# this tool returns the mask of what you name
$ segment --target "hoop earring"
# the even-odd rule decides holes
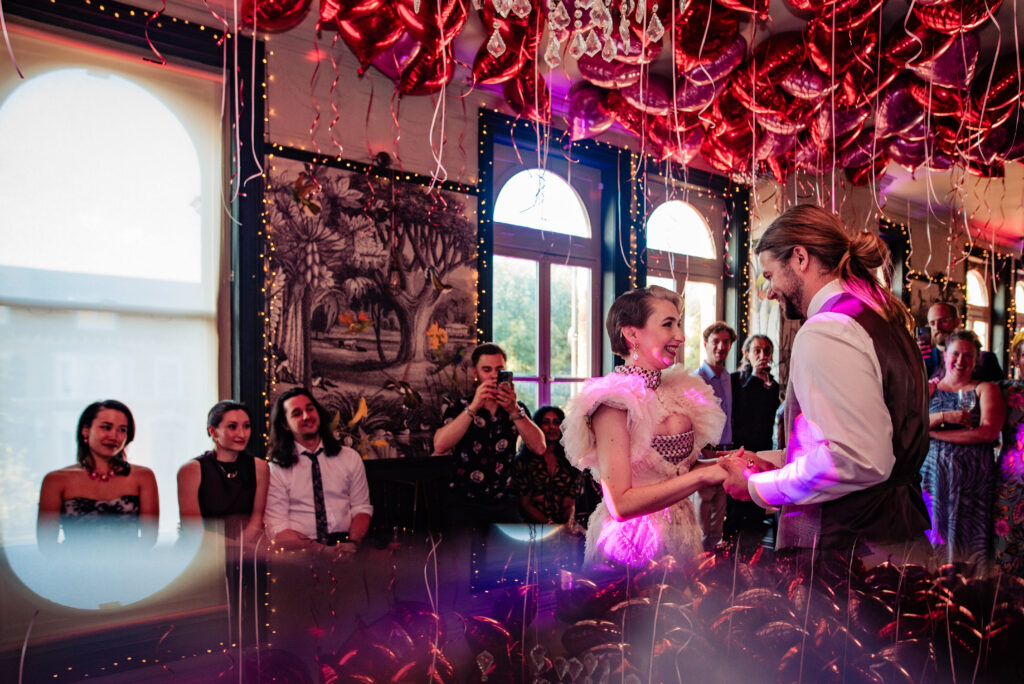
[[[638,345],[636,341],[633,342],[632,353],[632,359],[635,363],[638,359]]]

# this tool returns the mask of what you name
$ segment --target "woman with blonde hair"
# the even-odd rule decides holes
[[[928,536],[941,562],[968,561],[986,563],[992,552],[992,506],[995,477],[993,445],[1004,423],[1005,405],[996,385],[989,382],[977,382],[973,376],[981,345],[976,333],[969,330],[957,330],[948,337],[944,357],[945,373],[936,386],[929,404],[930,446],[921,471],[923,488],[931,522]]]
[[[601,484],[605,496],[589,520],[585,556],[588,563],[606,559],[636,567],[668,554],[689,566],[701,551],[701,531],[689,496],[700,488],[721,484],[726,473],[720,468],[696,463],[702,446],[717,441],[726,419],[709,385],[676,363],[677,353],[684,340],[681,328],[679,295],[661,287],[649,287],[624,293],[613,302],[605,322],[613,352],[625,360],[613,373],[586,381],[579,392],[567,404],[562,440],[568,459],[579,469],[588,469]]]

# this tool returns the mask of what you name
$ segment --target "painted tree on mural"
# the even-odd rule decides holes
[[[275,277],[271,279],[271,287],[282,290],[282,304],[276,323],[275,341],[290,370],[291,379],[308,387],[313,381],[311,324],[313,311],[325,302],[329,309],[337,308],[332,299],[337,287],[333,271],[351,255],[353,222],[341,209],[356,209],[360,197],[337,179],[327,179],[321,168],[307,166],[306,170],[290,181],[268,187],[268,231],[273,241],[273,250],[270,261]]]
[[[352,368],[370,369],[428,359],[426,331],[437,306],[456,295],[445,279],[456,269],[475,262],[475,231],[455,194],[435,190],[429,194],[421,186],[306,165],[302,172],[273,178],[268,193],[268,235],[272,238],[270,296],[281,298],[280,311],[269,312],[274,341],[285,361],[283,377],[308,386],[313,380],[312,337],[331,330],[347,310],[355,310],[368,317],[365,325],[375,334],[378,362],[352,361]],[[398,350],[386,355],[380,332],[389,316],[398,327]]]
[[[445,281],[447,275],[455,269],[475,262],[475,230],[464,215],[462,205],[450,193],[433,193],[429,195],[410,186],[400,187],[396,193],[392,222],[393,257],[398,261],[397,267],[406,277],[402,287],[395,293],[399,306],[399,322],[403,332],[401,345],[398,352],[398,362],[424,359],[427,340],[425,334],[436,305],[453,289]]]

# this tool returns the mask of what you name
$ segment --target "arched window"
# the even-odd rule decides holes
[[[989,337],[990,323],[990,298],[987,284],[984,277],[978,269],[969,269],[966,274],[967,326],[977,334],[983,346],[987,351],[990,343]]]
[[[677,200],[670,200],[658,206],[651,214],[647,222],[647,247],[649,251],[657,251],[675,255],[686,255],[706,259],[715,259],[715,244],[708,222],[691,204]]]
[[[216,308],[221,256],[221,176],[220,75],[185,69],[160,69],[134,58],[62,39],[17,35],[15,49],[29,78],[23,81],[8,72],[0,73],[0,208],[0,375],[6,379],[0,402],[1,477],[6,508],[0,524],[7,564],[29,589],[50,601],[81,609],[111,608],[141,601],[169,585],[192,559],[173,550],[178,537],[177,469],[185,460],[210,448],[204,432],[206,410],[218,399],[219,347]],[[114,561],[101,555],[58,564],[37,550],[35,530],[41,481],[46,473],[74,462],[76,420],[87,404],[106,397],[122,400],[134,411],[137,437],[126,449],[129,461],[154,470],[160,495],[160,535],[156,550]],[[105,581],[82,584],[81,578],[99,570]]]
[[[502,186],[495,203],[494,220],[505,224],[587,238],[591,237],[590,222],[580,197],[570,184],[553,172],[541,169],[529,169],[516,173]]]
[[[493,341],[503,346],[508,356],[509,368],[515,373],[517,394],[532,410],[546,404],[564,405],[579,382],[599,372],[598,355],[594,348],[600,316],[597,301],[600,256],[599,241],[592,239],[592,225],[597,224],[599,206],[589,206],[582,198],[600,197],[600,172],[581,164],[569,169],[563,160],[550,160],[548,169],[523,169],[514,148],[495,144],[495,183],[493,285]]]
[[[724,233],[721,218],[724,214],[724,202],[719,198],[694,190],[686,193],[688,201],[673,199],[664,202],[654,208],[646,221],[648,285],[660,285],[683,295],[684,301],[683,327],[685,336],[683,360],[687,368],[696,369],[702,361],[702,332],[708,325],[721,318],[722,298],[721,267],[716,246],[723,238]]]

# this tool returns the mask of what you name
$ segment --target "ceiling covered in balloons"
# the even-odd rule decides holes
[[[974,228],[1014,247],[1024,234],[1024,122],[1020,41],[1024,19],[1014,0],[764,0],[296,0],[239,0],[241,16],[260,31],[336,31],[365,69],[376,68],[388,76],[403,97],[429,96],[450,83],[500,91],[512,114],[565,128],[573,139],[598,137],[615,125],[636,137],[643,150],[656,158],[701,165],[748,181],[755,175],[784,183],[795,175],[834,185],[836,176],[871,189],[882,205],[895,199],[911,207],[909,214],[957,215]]]

